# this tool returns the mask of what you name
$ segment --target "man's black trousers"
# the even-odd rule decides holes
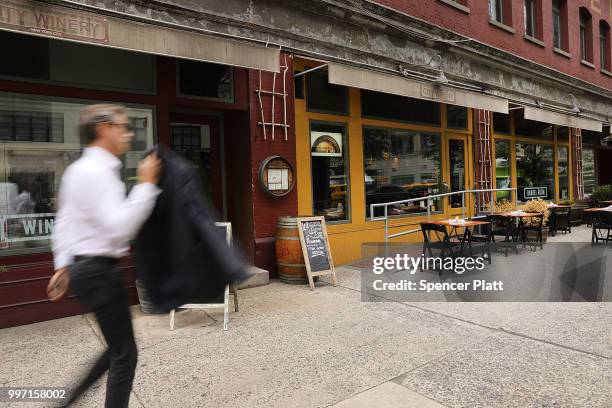
[[[133,382],[137,360],[137,350],[134,337],[126,290],[123,286],[123,279],[117,259],[104,257],[76,257],[76,263],[69,267],[71,282],[71,289],[85,308],[95,314],[100,328],[108,346],[107,350],[100,355],[91,369],[74,390],[70,402],[74,401],[108,370],[105,408],[127,408]]]

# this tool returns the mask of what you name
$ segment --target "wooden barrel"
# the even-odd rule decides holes
[[[275,249],[280,281],[291,284],[301,284],[308,283],[307,274],[300,241],[296,217],[284,216],[286,217],[279,217]]]

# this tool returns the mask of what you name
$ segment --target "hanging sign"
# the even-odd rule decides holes
[[[324,217],[301,217],[297,219],[299,237],[306,266],[310,289],[314,291],[314,282],[313,277],[324,275],[332,275],[332,285],[337,286],[335,271],[332,259]]]
[[[539,187],[525,187],[524,190],[524,198],[527,199],[545,198],[548,196],[547,192],[547,188],[546,186],[543,186]]]

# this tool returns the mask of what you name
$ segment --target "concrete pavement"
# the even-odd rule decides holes
[[[335,288],[321,282],[313,293],[305,286],[291,286],[274,281],[269,285],[240,291],[241,310],[231,315],[230,331],[222,331],[222,313],[190,310],[177,313],[176,331],[170,332],[168,315],[143,315],[136,305],[133,310],[139,353],[139,363],[130,407],[356,407],[607,407],[612,405],[612,303],[366,303],[361,301],[359,268],[344,266],[337,269],[339,285]],[[90,315],[86,315],[0,330],[0,386],[68,386],[78,373],[86,369],[103,344]],[[80,406],[96,407],[103,405],[104,385],[102,380],[84,399]],[[13,403],[13,407],[44,406],[40,404]]]

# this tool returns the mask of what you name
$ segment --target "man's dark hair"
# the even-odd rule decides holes
[[[96,104],[88,106],[81,110],[80,115],[79,131],[81,143],[85,145],[88,145],[95,141],[97,136],[96,129],[97,124],[102,123],[114,123],[116,115],[127,114],[126,108],[120,105],[108,104]]]

